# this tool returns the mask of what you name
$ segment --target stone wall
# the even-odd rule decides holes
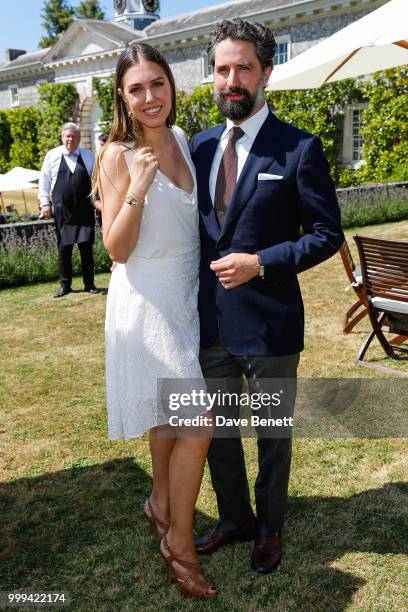
[[[274,31],[277,36],[290,35],[291,43],[291,58],[299,54],[330,36],[339,30],[345,27],[351,23],[359,19],[371,11],[362,11],[318,20],[287,28],[278,28]]]
[[[386,198],[398,200],[406,200],[408,197],[408,182],[395,182],[393,183],[387,183],[366,185],[362,185],[354,187],[344,188],[336,190],[338,198],[340,204],[363,199],[373,204],[379,199]]]
[[[18,236],[23,237],[27,240],[29,240],[37,234],[41,233],[45,230],[53,229],[55,224],[54,219],[42,220],[27,222],[12,223],[0,225],[0,248],[3,241],[10,233],[16,232]]]
[[[199,46],[188,46],[164,51],[164,54],[171,67],[175,80],[177,89],[183,90],[187,92],[191,92],[195,86],[202,84],[202,56],[206,48],[206,43]]]
[[[30,76],[10,79],[9,81],[0,82],[0,109],[5,109],[12,108],[9,87],[12,86],[17,86],[19,95],[19,106],[27,107],[36,105],[38,101],[38,90],[37,88],[38,82],[53,82],[54,78],[54,73],[48,73],[37,76]]]

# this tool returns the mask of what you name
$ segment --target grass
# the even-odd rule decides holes
[[[399,438],[370,439],[342,438],[295,438],[287,517],[284,563],[273,575],[257,576],[249,569],[250,542],[228,547],[203,560],[204,569],[220,590],[216,601],[199,603],[182,599],[175,587],[167,585],[156,543],[147,532],[141,509],[151,487],[151,468],[147,436],[130,442],[109,442],[106,436],[103,345],[104,294],[93,296],[80,292],[81,279],[75,279],[74,292],[62,300],[51,299],[57,283],[47,283],[1,291],[0,314],[2,375],[0,382],[1,412],[0,485],[1,567],[0,590],[17,589],[69,592],[71,599],[70,609],[81,612],[125,610],[202,610],[351,611],[383,612],[407,610],[408,576],[407,566],[408,538],[408,461],[406,440]],[[369,327],[366,319],[349,335],[341,334],[342,315],[354,297],[343,289],[348,283],[338,255],[300,276],[306,311],[306,349],[301,358],[300,377],[382,377],[379,373],[354,366],[354,357]],[[199,533],[216,522],[215,501],[207,469],[197,505],[196,529]],[[407,236],[408,221],[362,229],[361,233],[398,238]],[[250,482],[255,480],[257,465],[256,442],[252,439],[244,440]],[[383,364],[387,362],[377,344],[373,344],[369,358]],[[97,286],[107,288],[110,275],[98,275]]]
[[[38,204],[38,189],[29,189],[24,191],[24,195],[22,191],[11,192],[7,192],[3,193],[3,199],[4,205],[11,205],[21,214],[28,212],[35,214],[35,213],[39,213]]]

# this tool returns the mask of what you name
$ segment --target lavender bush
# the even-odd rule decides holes
[[[342,222],[343,228],[358,227],[408,219],[408,189],[403,186],[389,186],[387,189],[381,186],[378,188],[369,188],[365,187],[349,189],[338,190],[338,197],[342,215]]]
[[[58,256],[55,232],[54,227],[50,226],[36,231],[28,240],[25,234],[21,234],[13,227],[7,228],[3,236],[0,246],[0,288],[13,287],[35,282],[54,280],[58,278]],[[103,245],[100,227],[97,225],[94,249],[95,269],[97,273],[109,271],[111,263]],[[73,256],[73,273],[78,276],[81,272],[81,267],[79,250],[74,247]]]
[[[26,237],[25,233],[17,231],[16,227],[6,227],[0,237],[0,289],[31,283],[58,279],[58,257],[54,227],[50,225],[42,229],[37,229],[30,238]],[[408,188],[406,184],[382,185],[375,187],[366,187],[338,190],[339,201],[342,213],[342,223],[344,228],[355,227],[408,219]],[[100,226],[97,226],[94,250],[95,269],[97,273],[108,272],[111,264],[110,260],[103,245]],[[73,258],[73,273],[78,276],[81,272],[80,258],[78,249],[74,247]]]

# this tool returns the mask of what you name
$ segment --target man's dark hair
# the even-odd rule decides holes
[[[256,54],[262,66],[263,70],[268,67],[273,67],[273,59],[276,49],[276,43],[272,31],[267,27],[258,23],[251,23],[238,17],[231,20],[225,20],[215,26],[210,33],[210,40],[206,49],[213,67],[215,62],[215,48],[217,44],[227,39],[252,42],[254,45]]]

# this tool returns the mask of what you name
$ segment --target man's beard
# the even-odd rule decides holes
[[[227,87],[219,93],[214,93],[214,100],[219,110],[224,116],[233,121],[244,119],[251,115],[251,114],[256,104],[257,106],[263,98],[263,87],[261,84],[258,88],[256,95],[252,95],[248,90],[240,87]],[[231,93],[243,95],[243,99],[239,100],[229,100],[225,98],[226,95],[233,94]]]

